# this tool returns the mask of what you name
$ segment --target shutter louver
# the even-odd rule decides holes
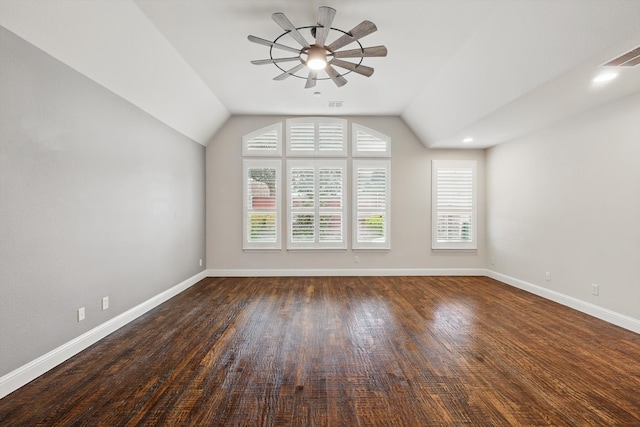
[[[251,133],[243,137],[243,156],[280,156],[282,152],[282,145],[281,141],[282,125],[281,123],[276,123]]]
[[[247,197],[248,195],[247,205],[250,211],[248,217],[249,242],[276,242],[276,220],[275,209],[276,205],[275,184],[276,170],[271,168],[250,168],[248,171],[247,183],[248,182]]]
[[[346,120],[342,119],[316,118],[302,118],[300,119],[291,119],[287,120],[287,155],[301,157],[314,157],[318,156],[329,157],[346,157]]]
[[[315,126],[313,122],[298,122],[290,126],[289,143],[290,141],[290,151],[295,152],[302,152],[313,153],[315,150]]]
[[[343,238],[343,218],[342,214],[343,208],[343,170],[339,168],[319,168],[318,178],[320,211],[319,224],[319,242],[340,242]]]
[[[276,130],[273,130],[257,136],[247,141],[247,149],[249,153],[257,151],[275,151],[277,148],[278,138],[278,134]]]
[[[434,248],[476,248],[475,237],[476,233],[474,216],[475,206],[475,166],[469,162],[465,162],[468,166],[461,165],[447,166],[447,163],[434,161],[434,182],[433,186],[434,198],[433,202],[434,216]]]
[[[386,153],[387,149],[387,143],[379,138],[375,136],[371,135],[359,130],[356,136],[357,152]]]
[[[315,172],[313,168],[293,168],[290,172],[290,194],[292,218],[291,227],[291,242],[311,242],[315,241]]]
[[[344,150],[344,126],[340,123],[326,123],[320,122],[318,126],[318,150],[321,152],[325,152],[329,151],[340,152]]]
[[[473,182],[472,171],[469,169],[454,169],[440,168],[437,172],[436,197],[437,203],[436,208],[438,213],[437,218],[437,242],[472,242],[471,225],[471,212],[473,205]]]
[[[353,147],[352,152],[353,156],[364,157],[390,157],[390,139],[388,136],[354,123],[352,127],[353,143]]]
[[[354,247],[361,249],[370,248],[388,248],[388,213],[389,201],[388,197],[389,175],[389,163],[386,161],[354,162],[354,173],[355,205],[354,213],[356,220],[356,227],[354,238]]]
[[[325,248],[342,249],[346,247],[346,240],[344,234],[345,205],[344,176],[346,168],[346,160],[288,160],[288,186],[289,190],[288,217],[290,234],[289,239],[289,249],[306,249]]]
[[[245,236],[243,248],[248,249],[276,249],[280,247],[278,211],[279,201],[279,188],[280,160],[244,160],[244,203],[245,220],[244,231]]]

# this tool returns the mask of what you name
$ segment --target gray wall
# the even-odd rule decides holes
[[[205,148],[178,133],[122,99],[4,29],[0,27],[0,210],[0,377],[201,271],[199,259],[205,259]],[[86,321],[76,322],[76,308],[86,307]],[[101,311],[101,299],[110,296],[110,310]]]
[[[640,319],[640,95],[636,95],[578,116],[546,131],[489,149],[487,155],[487,176],[488,258],[496,263],[489,267],[495,271],[636,319]],[[600,296],[591,295],[591,284],[600,284]],[[551,272],[551,281],[545,281],[545,272]]]
[[[399,117],[346,117],[350,124],[355,122],[390,136],[392,141],[391,192],[391,251],[333,251],[323,252],[287,251],[284,239],[282,251],[242,251],[242,136],[260,128],[287,119],[281,116],[233,116],[222,128],[207,147],[207,267],[212,270],[313,269],[324,269],[331,272],[342,269],[429,269],[452,268],[485,268],[484,201],[484,150],[427,150]],[[431,250],[431,159],[474,159],[478,161],[478,194],[479,250],[470,252],[450,251],[435,252]],[[354,255],[358,255],[359,262],[354,264]],[[351,192],[350,177],[347,187]],[[352,229],[348,226],[348,237]]]

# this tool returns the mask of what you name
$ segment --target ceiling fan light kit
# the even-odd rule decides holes
[[[247,36],[249,41],[270,47],[268,59],[254,60],[250,62],[256,65],[274,64],[281,72],[273,80],[283,80],[291,76],[306,80],[305,88],[314,88],[318,80],[326,80],[331,79],[339,88],[347,83],[344,76],[352,72],[369,77],[373,74],[374,69],[362,64],[364,57],[383,57],[387,55],[386,46],[363,47],[359,40],[377,30],[376,25],[366,19],[348,32],[331,27],[337,10],[324,6],[318,8],[318,20],[317,25],[297,27],[282,13],[273,13],[272,18],[285,32],[271,41],[251,35]],[[281,43],[281,39],[287,35],[294,39],[301,47],[297,48]],[[304,30],[308,30],[314,39],[316,43],[310,44],[303,35]],[[338,38],[326,46],[327,40],[331,32],[338,34]],[[284,51],[298,54],[295,56],[277,56],[277,51]],[[358,48],[340,51],[339,49],[356,42]],[[279,64],[298,61],[294,67],[290,68]],[[354,58],[356,62],[345,61],[340,58]],[[335,67],[347,70],[340,74]],[[306,71],[306,75],[301,75]]]

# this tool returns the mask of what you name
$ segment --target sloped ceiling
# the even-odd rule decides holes
[[[640,45],[640,1],[630,0],[425,0],[372,1],[368,0],[316,1],[277,0],[49,0],[0,0],[0,24],[204,146],[231,114],[336,115],[400,115],[427,147],[468,148],[488,147],[543,128],[579,112],[640,91],[640,66],[618,70],[619,77],[606,86],[596,87],[590,82],[607,60]],[[315,25],[318,6],[332,6],[338,11],[333,26],[347,31],[365,19],[375,22],[379,31],[362,39],[363,46],[386,45],[390,54],[385,58],[367,58],[364,63],[376,69],[372,77],[348,74],[348,85],[337,89],[330,80],[322,81],[312,90],[304,89],[304,81],[293,77],[283,81],[271,80],[281,72],[272,65],[254,66],[249,60],[267,58],[269,48],[246,41],[249,34],[273,40],[283,32],[270,18],[272,12],[284,12],[296,26]],[[343,108],[329,107],[330,101],[343,101]],[[468,135],[475,139],[470,143],[461,142]]]

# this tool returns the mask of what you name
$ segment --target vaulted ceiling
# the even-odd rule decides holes
[[[534,132],[588,109],[640,91],[640,67],[616,67],[619,77],[606,85],[594,85],[591,79],[604,70],[603,63],[640,45],[640,0],[387,0],[307,0],[91,0],[0,0],[0,24],[24,39],[196,141],[205,145],[231,114],[329,115],[400,115],[427,148],[484,148]],[[362,39],[363,46],[387,45],[389,53],[385,58],[366,58],[363,63],[376,69],[370,78],[352,73],[347,76],[348,84],[338,89],[330,80],[321,80],[314,89],[304,89],[304,79],[273,80],[281,71],[272,65],[253,66],[249,60],[268,58],[270,48],[247,41],[248,34],[272,40],[284,32],[271,18],[273,12],[283,12],[298,27],[316,24],[318,6],[330,6],[338,10],[332,26],[347,31],[366,19],[376,23],[378,31]],[[330,106],[333,101],[342,101],[342,107]],[[473,137],[474,142],[462,143],[465,137]],[[294,40],[280,39],[295,47]]]

